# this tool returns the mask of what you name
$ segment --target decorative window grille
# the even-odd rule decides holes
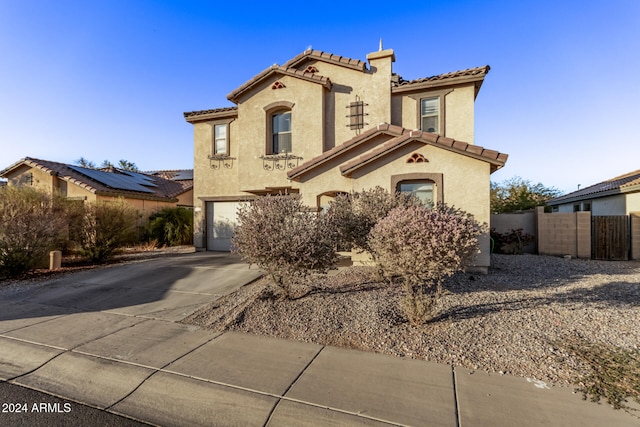
[[[369,105],[363,102],[357,95],[355,102],[351,102],[347,108],[349,108],[349,113],[346,117],[350,119],[348,126],[351,130],[354,130],[358,133],[365,125],[369,124],[364,122],[364,117],[368,115],[364,110],[364,107]]]

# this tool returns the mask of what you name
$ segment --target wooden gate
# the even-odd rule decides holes
[[[592,259],[601,260],[629,260],[630,239],[629,216],[621,215],[616,216],[592,216],[592,242],[591,246],[592,250]]]

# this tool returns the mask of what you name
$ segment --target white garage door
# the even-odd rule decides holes
[[[207,210],[207,250],[216,251],[230,251],[231,247],[231,238],[233,235],[234,229],[237,223],[237,210],[244,202],[207,202],[206,208]]]

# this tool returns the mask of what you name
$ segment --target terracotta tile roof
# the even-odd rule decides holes
[[[390,139],[363,154],[344,163],[340,166],[341,174],[347,175],[362,166],[412,141],[416,141],[456,152],[491,163],[491,172],[501,168],[506,162],[509,155],[474,145],[419,130],[408,130],[401,127],[384,123],[370,129],[340,145],[335,147],[295,168],[288,172],[289,179],[294,179],[314,169],[320,165],[346,153],[380,135],[387,135]]]
[[[190,122],[218,117],[237,116],[237,105],[232,107],[226,107],[214,109],[195,111],[187,112],[183,113],[186,120]]]
[[[294,68],[308,60],[314,60],[321,61],[359,70],[365,71],[367,67],[367,63],[363,61],[349,58],[317,50],[306,50],[285,63],[283,67],[290,67]]]
[[[164,201],[171,202],[177,201],[176,197],[185,191],[182,184],[179,182],[165,179],[159,176],[149,175],[142,173],[154,186],[145,187],[145,191],[136,191],[110,187],[106,184],[81,173],[84,168],[62,163],[26,157],[0,172],[0,176],[6,176],[12,171],[24,165],[32,168],[36,168],[99,195],[111,196],[116,197],[121,196],[129,198]],[[124,180],[131,178],[132,184],[137,181],[125,174],[118,177]],[[109,173],[111,172],[98,171],[102,173]],[[136,188],[133,184],[131,188]]]
[[[600,197],[632,191],[640,191],[640,170],[637,170],[584,188],[547,201],[547,205],[557,205],[570,202]]]
[[[164,179],[173,181],[181,184],[183,188],[183,193],[193,188],[193,169],[180,169],[178,170],[170,170],[148,171],[143,173],[150,175],[158,176]]]
[[[259,83],[275,74],[290,76],[298,78],[323,85],[326,89],[331,89],[331,82],[329,78],[321,76],[317,74],[307,72],[290,67],[274,65],[263,71],[227,95],[228,99],[233,102],[237,102],[240,96],[251,89]]]
[[[446,73],[438,75],[411,80],[405,80],[399,76],[392,80],[392,92],[400,92],[438,85],[455,83],[459,81],[462,82],[483,80],[486,75],[489,71],[491,67],[487,66],[473,68]]]

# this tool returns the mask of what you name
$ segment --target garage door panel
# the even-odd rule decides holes
[[[237,225],[237,210],[244,202],[207,202],[207,249],[215,251],[230,251],[231,247],[231,239],[234,233],[235,226]]]

